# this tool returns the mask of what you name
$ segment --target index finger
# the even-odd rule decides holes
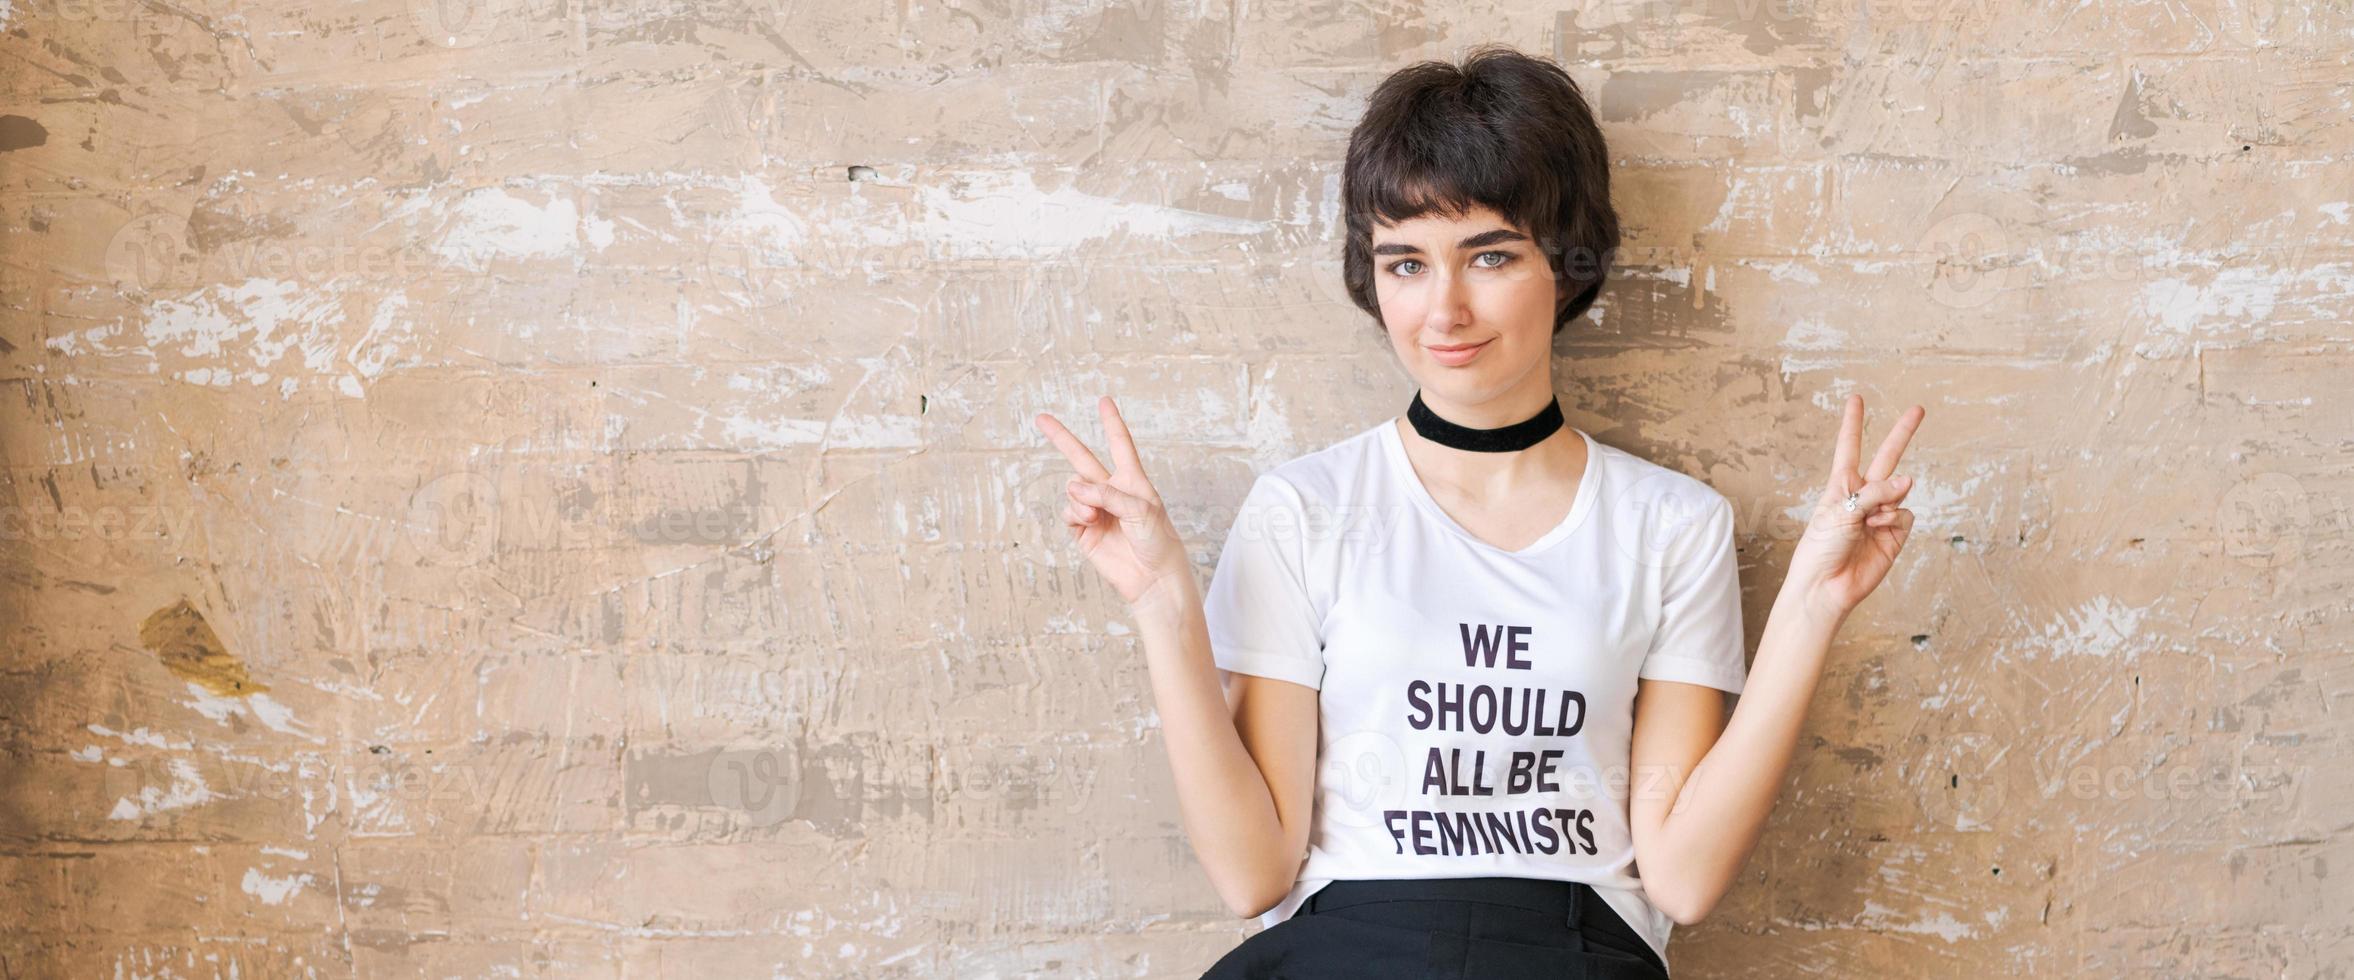
[[[1900,460],[1911,436],[1925,415],[1925,409],[1917,404],[1907,409],[1881,444],[1869,469],[1864,475],[1867,480],[1874,481],[1884,479],[1892,473]]]
[[[1835,443],[1830,483],[1837,492],[1846,492],[1851,488],[1841,485],[1843,476],[1854,471],[1860,450],[1863,409],[1860,395],[1852,393],[1844,401],[1841,428]]]
[[[1034,417],[1035,422],[1079,473],[1088,480],[1100,482],[1109,479],[1110,474],[1090,451],[1066,428],[1049,414],[1041,412]]]
[[[1125,470],[1142,476],[1143,468],[1134,441],[1113,399],[1108,394],[1099,398],[1098,406],[1116,463]]]

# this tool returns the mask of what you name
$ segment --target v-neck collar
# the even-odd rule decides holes
[[[1478,537],[1463,527],[1440,506],[1415,471],[1398,432],[1399,418],[1392,418],[1381,424],[1381,439],[1395,475],[1403,485],[1406,492],[1437,521],[1455,535],[1477,547],[1498,555],[1519,558],[1531,557],[1566,538],[1582,524],[1598,492],[1600,447],[1589,434],[1573,426],[1568,427],[1586,444],[1586,457],[1572,506],[1560,522],[1535,541],[1517,550],[1505,549]]]

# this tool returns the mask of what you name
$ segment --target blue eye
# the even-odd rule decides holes
[[[1518,256],[1510,251],[1496,250],[1480,253],[1475,260],[1492,256],[1500,257],[1501,261],[1479,266],[1480,268],[1493,269],[1501,268],[1517,260]],[[1408,276],[1412,274],[1400,270],[1409,264],[1420,266],[1420,259],[1401,259],[1386,268],[1391,275]]]

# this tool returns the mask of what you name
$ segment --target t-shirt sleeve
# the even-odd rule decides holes
[[[1685,537],[1675,543],[1663,573],[1662,618],[1637,677],[1692,683],[1739,694],[1746,680],[1745,643],[1737,558],[1734,547],[1732,506],[1720,495],[1710,494],[1711,507],[1676,533]]]
[[[1280,477],[1263,474],[1256,479],[1230,527],[1204,598],[1204,612],[1215,664],[1225,671],[1278,678],[1318,689],[1324,670],[1319,617],[1307,586],[1306,509],[1297,490]]]

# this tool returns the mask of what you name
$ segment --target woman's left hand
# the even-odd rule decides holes
[[[1834,620],[1842,619],[1882,582],[1909,536],[1914,520],[1914,512],[1899,506],[1913,485],[1911,477],[1892,474],[1926,411],[1920,405],[1910,406],[1884,440],[1868,468],[1858,472],[1864,411],[1861,395],[1850,394],[1847,399],[1831,472],[1793,555],[1785,589],[1797,588],[1808,609]],[[1851,512],[1845,504],[1850,491],[1859,495]]]

